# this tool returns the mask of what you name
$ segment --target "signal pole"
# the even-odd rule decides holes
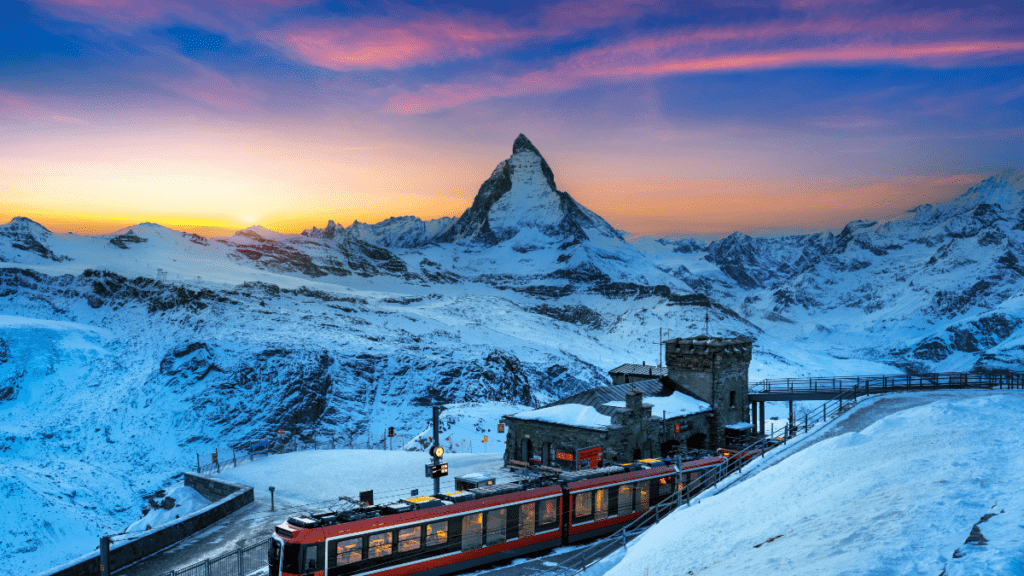
[[[440,446],[439,435],[439,424],[440,406],[434,405],[432,411],[433,439],[435,446]],[[434,485],[434,496],[438,496],[440,493],[440,477],[436,477],[433,479]],[[432,463],[436,466],[441,464],[441,459],[436,455],[436,451],[432,450]]]

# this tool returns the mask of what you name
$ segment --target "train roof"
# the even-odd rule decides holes
[[[454,515],[500,507],[519,502],[542,499],[560,495],[563,487],[572,492],[608,485],[614,485],[676,472],[671,462],[657,459],[649,459],[628,464],[557,473],[552,469],[547,473],[518,482],[485,486],[447,494],[406,498],[390,503],[356,508],[336,512],[332,511],[290,518],[275,528],[275,533],[293,543],[308,543],[341,536],[359,534],[410,524],[415,524]],[[690,470],[718,464],[726,460],[719,456],[680,463],[680,470]]]

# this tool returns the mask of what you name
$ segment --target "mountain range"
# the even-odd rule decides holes
[[[137,517],[141,493],[161,487],[199,454],[271,436],[281,428],[302,436],[332,434],[353,445],[377,444],[391,425],[410,437],[424,430],[432,404],[485,401],[536,405],[606,382],[608,369],[625,362],[659,364],[659,338],[702,332],[706,313],[713,333],[756,338],[750,378],[1008,368],[1019,365],[1023,348],[1024,175],[1011,170],[989,178],[948,203],[922,206],[891,222],[853,221],[840,232],[757,238],[739,233],[712,242],[647,237],[631,240],[557,187],[554,172],[534,145],[521,134],[460,217],[425,221],[409,216],[344,227],[332,222],[291,235],[252,226],[226,238],[207,238],[144,223],[102,237],[54,233],[24,217],[0,226],[0,492],[8,517],[35,519],[3,529],[0,562],[27,566],[50,565],[92,549],[101,531],[118,532]]]

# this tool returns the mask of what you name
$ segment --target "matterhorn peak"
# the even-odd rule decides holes
[[[514,246],[518,251],[529,250],[549,244],[563,245],[567,242],[579,242],[597,235],[620,240],[613,228],[597,215],[582,207],[568,193],[557,190],[553,172],[535,145],[524,134],[519,134],[514,143],[511,157],[499,163],[490,176],[481,186],[472,205],[446,233],[439,237],[439,241],[455,241],[466,240],[492,245],[518,238]]]
[[[540,156],[540,152],[524,134],[520,133],[513,143],[513,154],[524,150],[533,152]]]

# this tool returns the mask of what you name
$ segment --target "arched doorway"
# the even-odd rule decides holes
[[[533,453],[532,439],[527,438],[523,444],[523,461],[531,464],[531,460]]]
[[[661,451],[661,456],[664,457],[668,456],[677,449],[680,443],[676,440],[672,439],[662,443],[660,447]]]
[[[703,433],[695,433],[690,436],[687,440],[685,445],[689,448],[696,448],[694,449],[704,448],[705,446],[707,436]]]

